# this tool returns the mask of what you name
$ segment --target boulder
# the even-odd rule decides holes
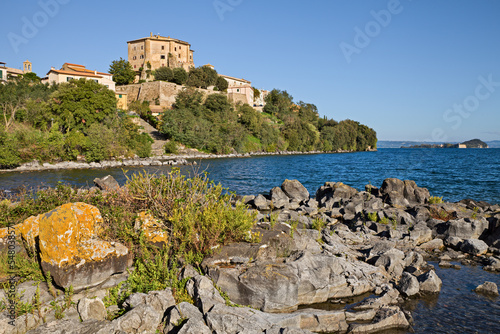
[[[162,248],[168,245],[168,233],[164,228],[164,224],[160,220],[153,217],[151,213],[145,212],[140,212],[135,220],[134,229],[137,232],[143,233],[146,241],[155,246]]]
[[[381,194],[384,196],[384,201],[389,204],[402,206],[408,206],[411,204],[425,204],[430,196],[429,192],[426,188],[422,188],[418,187],[414,181],[407,180],[403,181],[395,178],[390,178],[384,180],[382,185],[380,189]],[[404,200],[405,200],[409,203],[406,205]]]
[[[268,312],[287,312],[296,310],[298,306],[323,302],[331,298],[340,298],[358,295],[374,290],[376,286],[387,280],[380,269],[355,259],[348,260],[344,257],[339,257],[327,254],[314,254],[309,251],[296,251],[284,261],[258,261],[242,267],[235,266],[229,267],[209,259],[203,262],[205,271],[214,281],[229,297],[232,301],[241,305],[247,305]]]
[[[499,296],[498,288],[496,284],[493,282],[486,281],[485,283],[478,286],[474,289],[475,292],[487,295],[494,296],[494,297]]]
[[[283,208],[289,204],[289,198],[283,191],[280,187],[275,187],[270,191],[271,201],[271,202],[274,208],[279,209]]]
[[[405,315],[402,310],[398,307],[394,306],[395,307],[384,307],[377,310],[375,316],[371,322],[366,324],[354,324],[350,325],[348,333],[356,334],[359,333],[371,333],[387,331],[393,329],[406,329],[410,327],[410,325]]]
[[[476,239],[466,239],[461,243],[461,247],[460,248],[462,252],[477,256],[477,255],[481,255],[485,254],[488,250],[488,246],[484,241]]]
[[[356,188],[351,187],[340,182],[327,182],[317,190],[316,195],[316,199],[318,202],[320,207],[326,207],[327,209],[331,209],[335,203],[342,201],[346,201],[353,197],[357,192]]]
[[[99,235],[102,230],[103,221],[100,212],[96,207],[83,203],[67,203],[49,212],[39,216],[39,241],[41,264],[45,273],[50,272],[56,285],[65,288],[72,287],[77,292],[85,288],[94,286],[103,282],[113,274],[125,271],[128,263],[128,248],[118,243],[111,243],[100,239]]]
[[[196,306],[204,313],[208,312],[209,309],[213,306],[217,304],[223,304],[226,302],[222,297],[217,289],[216,289],[212,280],[205,276],[197,276],[192,278],[187,282],[186,287],[188,294],[192,297],[195,302]]]
[[[254,198],[253,203],[254,207],[258,210],[268,210],[270,209],[268,200],[261,194],[260,194]]]
[[[172,331],[175,327],[179,327],[180,323],[184,319],[189,319],[193,323],[184,329],[187,334],[187,329],[191,328],[195,325],[201,329],[200,333],[206,331],[203,326],[198,323],[201,322],[206,326],[204,320],[203,315],[197,307],[187,302],[183,302],[173,307],[167,312],[166,319],[166,325],[164,333],[168,333]],[[208,333],[212,333],[207,326]]]
[[[419,291],[420,290],[420,286],[417,278],[413,275],[407,272],[404,272],[399,282],[398,289],[404,296],[409,297],[416,295]]]
[[[424,249],[422,250],[432,251],[436,249],[442,250],[440,249],[444,248],[444,244],[442,239],[437,238],[419,245],[419,248]]]
[[[281,188],[286,195],[292,200],[296,200],[296,201],[300,202],[308,200],[310,195],[309,194],[308,190],[297,180],[289,180],[287,179],[282,183]]]
[[[442,233],[444,238],[451,237],[457,237],[463,239],[479,239],[488,228],[489,224],[487,220],[483,217],[476,219],[462,218],[448,221],[444,227],[444,231],[438,231],[438,234]]]
[[[120,187],[118,183],[111,175],[108,175],[102,178],[95,178],[93,181],[96,187],[97,187],[101,190],[106,191],[110,191],[119,189]]]
[[[78,301],[77,309],[80,317],[82,321],[90,319],[101,320],[105,320],[107,315],[106,308],[104,304],[101,299],[97,298],[93,299],[83,298]]]
[[[439,293],[441,289],[442,283],[441,279],[438,277],[434,270],[431,270],[417,277],[420,284],[420,291],[424,292],[425,293]]]

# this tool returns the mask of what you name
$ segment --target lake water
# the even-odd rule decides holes
[[[280,156],[268,156],[233,159],[219,159],[201,160],[196,167],[182,166],[181,170],[185,173],[208,171],[211,179],[238,194],[255,194],[268,192],[272,187],[279,186],[286,179],[297,179],[305,185],[312,194],[327,181],[341,181],[362,191],[368,183],[378,187],[386,177],[415,180],[418,186],[427,187],[433,196],[443,196],[445,201],[456,201],[467,198],[500,204],[500,149],[379,149],[379,152],[364,152],[345,154],[331,154]],[[415,324],[414,329],[416,333],[500,333],[500,298],[492,299],[475,294],[472,289],[486,281],[492,281],[500,285],[500,275],[485,272],[481,268],[462,266],[461,270],[439,268],[435,265],[437,273],[443,281],[442,291],[436,298],[429,300],[415,300],[411,306]],[[22,186],[30,188],[41,186],[54,186],[59,182],[68,183],[79,187],[91,186],[93,178],[113,175],[121,185],[126,181],[123,168],[108,169],[31,172],[17,173],[0,173],[0,189],[11,189]],[[128,175],[142,170],[161,173],[170,171],[171,167],[126,167]]]
[[[231,159],[214,159],[200,160],[195,168],[188,166],[180,167],[187,174],[195,170],[209,172],[211,179],[239,194],[255,194],[267,192],[274,186],[279,186],[286,179],[297,179],[305,185],[312,194],[327,181],[341,181],[362,191],[367,183],[379,187],[385,178],[393,177],[412,180],[419,186],[428,188],[432,196],[443,196],[446,201],[456,201],[467,198],[495,203],[500,203],[500,149],[381,149],[377,152],[363,152],[344,154],[329,154],[282,156],[266,156]],[[0,189],[12,189],[20,186],[35,187],[42,185],[53,186],[59,182],[68,183],[79,187],[92,185],[92,179],[112,174],[122,185],[126,180],[122,168],[106,169],[50,171],[15,173],[0,173]],[[172,167],[127,167],[128,174],[144,170],[151,172],[168,172]]]

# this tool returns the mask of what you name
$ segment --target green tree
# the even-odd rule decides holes
[[[184,85],[186,82],[188,78],[188,74],[184,68],[180,67],[178,68],[174,68],[173,71],[173,78],[172,82],[173,82],[179,85]]]
[[[113,81],[115,81],[117,85],[125,85],[129,84],[133,82],[136,74],[130,63],[126,60],[120,58],[120,60],[114,60],[110,66],[109,73],[113,75]]]
[[[51,95],[50,105],[50,109],[53,115],[57,117],[63,131],[66,132],[72,129],[79,130],[87,128],[93,124],[102,122],[106,116],[116,112],[116,100],[114,92],[92,80],[80,79],[60,85],[59,89]]]
[[[202,67],[193,68],[189,71],[189,75],[186,83],[188,86],[206,89],[210,86],[215,86],[217,82],[218,76],[217,72],[213,69],[207,66],[200,66]]]
[[[228,81],[223,78],[219,76],[217,79],[216,83],[216,87],[218,91],[226,91],[228,88]]]
[[[171,81],[174,79],[174,75],[173,70],[167,67],[163,66],[157,69],[156,69],[154,74],[155,80]]]
[[[265,98],[266,105],[264,107],[263,111],[272,115],[274,115],[282,119],[292,111],[290,109],[293,103],[293,97],[285,91],[278,90],[274,88]]]

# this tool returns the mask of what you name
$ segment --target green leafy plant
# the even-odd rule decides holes
[[[368,216],[367,214],[369,220],[375,222],[379,221],[378,220],[378,216],[376,212],[370,212],[369,214],[368,212]]]
[[[443,203],[443,197],[431,196],[430,198],[429,196],[428,203],[431,204],[439,204]]]
[[[320,218],[315,218],[312,223],[312,229],[315,229],[321,232],[322,229],[326,226],[326,222],[322,219]]]
[[[380,223],[386,225],[389,223],[389,219],[386,217],[384,217],[380,219]]]

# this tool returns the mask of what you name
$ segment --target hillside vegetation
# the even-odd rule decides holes
[[[294,103],[292,97],[286,91],[274,90],[266,97],[266,105],[262,113],[257,112],[250,106],[246,104],[234,107],[223,94],[213,94],[206,97],[200,92],[194,89],[186,89],[178,95],[173,109],[165,112],[159,124],[159,130],[172,140],[192,148],[213,153],[229,153],[235,151],[239,153],[266,151],[264,152],[289,151],[362,151],[376,148],[377,138],[374,130],[356,121],[346,120],[339,122],[325,118],[320,118],[316,106],[312,104],[302,102]]]
[[[138,128],[125,113],[117,110],[117,102],[114,92],[91,80],[81,79],[58,85],[45,85],[40,83],[39,79],[27,76],[0,86],[0,168],[13,168],[21,163],[37,159],[43,162],[76,160],[80,156],[84,156],[87,162],[98,161],[115,157],[136,155],[143,157],[150,156],[152,139],[148,135],[139,133]]]

